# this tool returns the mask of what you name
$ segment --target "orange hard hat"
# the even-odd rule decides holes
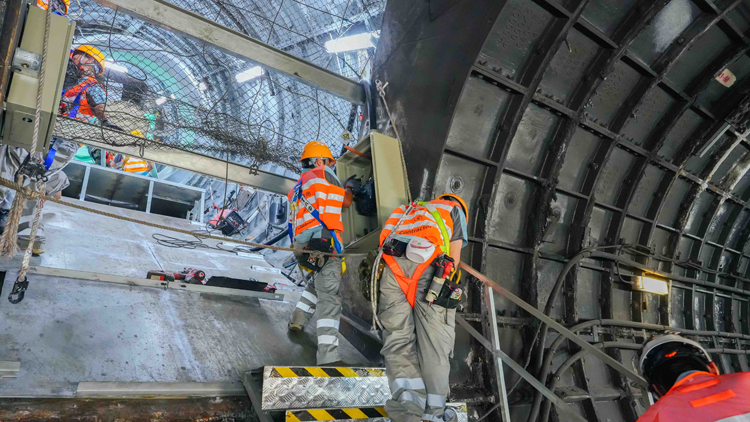
[[[335,162],[335,160],[328,146],[321,142],[317,141],[311,141],[305,145],[303,152],[300,159],[301,162],[309,158],[317,158],[315,157],[327,158]]]
[[[469,214],[467,205],[463,199],[459,196],[454,194],[442,194],[436,199],[440,200],[445,198],[450,200],[454,200],[460,204],[467,218]]]
[[[100,75],[104,73],[105,67],[105,57],[103,53],[98,49],[92,46],[88,45],[81,45],[74,50],[73,53],[77,52],[81,52],[87,54],[95,59],[101,68],[101,72],[99,72]]]

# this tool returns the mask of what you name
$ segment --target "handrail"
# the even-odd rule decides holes
[[[630,379],[643,388],[647,388],[648,384],[646,380],[626,367],[621,363],[592,345],[588,342],[569,330],[534,307],[491,280],[487,277],[468,265],[464,262],[460,262],[460,267],[483,283],[514,303],[555,330],[563,336],[598,358],[621,374]]]

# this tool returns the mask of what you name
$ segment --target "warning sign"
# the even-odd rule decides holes
[[[725,69],[720,75],[716,77],[716,80],[720,83],[726,87],[730,87],[734,84],[736,80],[736,76],[728,69]]]

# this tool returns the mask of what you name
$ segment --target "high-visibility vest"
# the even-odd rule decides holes
[[[326,179],[324,166],[304,172],[298,181],[301,185],[302,196],[317,210],[322,221],[327,229],[341,233],[344,229],[341,215],[345,193],[345,189],[331,184]],[[293,211],[293,233],[295,237],[303,231],[320,225],[317,219],[305,208],[301,198],[294,201],[294,189],[287,195]]]
[[[147,161],[139,158],[129,157],[125,157],[125,160],[123,164],[122,170],[126,172],[134,173],[149,172],[148,164]]]
[[[659,401],[652,406],[639,418],[637,422],[715,422],[727,420],[733,422],[750,422],[750,373],[734,373],[717,376],[707,372],[695,372],[678,381]]]
[[[419,278],[430,265],[435,258],[443,252],[442,246],[448,246],[455,225],[450,213],[456,205],[452,201],[434,200],[430,201],[441,218],[446,234],[441,229],[441,225],[432,214],[430,210],[423,205],[414,207],[403,220],[394,234],[418,237],[426,240],[437,246],[431,258],[417,267],[411,278],[406,277],[393,256],[383,254],[384,261],[394,275],[399,285],[406,296],[409,303],[413,307],[415,302]],[[386,240],[408,208],[403,204],[391,213],[380,235],[380,246]]]
[[[96,78],[90,77],[82,82],[66,91],[62,96],[62,103],[71,105],[71,108],[62,114],[67,117],[78,118],[79,113],[80,114],[91,117],[95,116],[93,111],[87,99],[86,90],[90,87],[99,83]]]

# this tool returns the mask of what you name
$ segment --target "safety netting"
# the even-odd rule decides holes
[[[84,143],[89,140],[115,145],[131,144],[149,148],[175,148],[208,154],[219,158],[250,165],[274,163],[299,173],[299,155],[304,144],[313,140],[325,142],[336,155],[348,139],[359,130],[361,114],[356,105],[276,71],[259,66],[251,61],[225,53],[210,45],[178,34],[93,2],[72,2],[70,16],[77,24],[73,46],[90,45],[101,51],[106,58],[106,70],[98,79],[105,91],[106,114],[110,122],[127,134],[137,131],[135,136],[112,136],[98,127],[99,119],[78,115],[78,119],[88,120],[93,125],[57,124],[55,136]],[[190,0],[174,4],[289,53],[352,79],[368,79],[386,0]],[[353,50],[341,45],[342,41],[355,43]]]

